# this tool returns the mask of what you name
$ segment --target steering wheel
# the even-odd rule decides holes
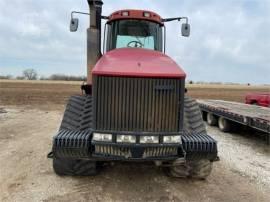
[[[127,47],[136,48],[142,48],[143,46],[143,44],[141,42],[137,41],[130,41],[127,45]],[[133,46],[131,45],[134,44]]]

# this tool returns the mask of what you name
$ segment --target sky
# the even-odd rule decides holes
[[[115,10],[128,8],[152,10],[158,13],[164,18],[170,17],[187,16],[191,25],[191,34],[189,38],[181,37],[181,25],[178,21],[166,23],[167,33],[167,41],[166,54],[173,58],[187,73],[187,80],[213,82],[226,82],[243,83],[270,84],[270,0],[206,0],[142,0],[138,1],[132,0],[104,0],[103,15],[109,15]],[[70,12],[74,10],[88,12],[88,5],[86,0],[11,0],[0,0],[0,75],[10,74],[16,76],[21,75],[24,69],[33,68],[42,76],[46,76],[57,73],[69,75],[86,75],[86,30],[89,22],[88,16],[80,16],[80,25],[77,33],[69,33]]]

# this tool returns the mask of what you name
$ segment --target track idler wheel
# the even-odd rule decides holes
[[[177,160],[173,162],[171,166],[166,168],[165,169],[166,174],[169,176],[177,178],[182,178],[187,177],[205,180],[210,174],[212,170],[212,164],[213,164],[210,160],[206,159],[200,159],[202,160],[191,161],[187,161],[184,163],[179,163]]]

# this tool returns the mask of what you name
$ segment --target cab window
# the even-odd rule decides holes
[[[142,48],[160,51],[162,51],[162,27],[160,24],[148,21],[142,20],[118,20],[111,23],[108,28],[107,39],[107,50],[112,50],[112,49],[128,47],[131,48]]]

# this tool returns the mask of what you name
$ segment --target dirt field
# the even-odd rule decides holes
[[[79,83],[68,83],[57,82],[53,83],[43,82],[0,82],[0,186],[0,201],[134,201],[269,201],[270,195],[270,148],[262,139],[246,134],[224,134],[213,128],[207,127],[208,132],[219,141],[219,154],[222,161],[215,163],[212,175],[205,181],[200,181],[188,179],[174,179],[166,177],[158,168],[148,165],[128,164],[117,164],[112,167],[106,167],[101,174],[95,177],[58,177],[53,173],[50,160],[45,157],[50,150],[52,137],[58,129],[62,116],[65,100],[72,94],[80,94]],[[196,86],[189,86],[189,94],[199,98],[209,98],[230,99],[231,95],[236,95],[230,100],[241,101],[244,94],[251,91],[268,91],[268,87],[245,87]]]
[[[0,96],[1,94],[0,103],[2,105],[30,105],[46,107],[49,109],[51,105],[59,105],[56,107],[63,107],[67,100],[70,95],[81,94],[80,86],[83,82],[65,82],[39,81],[16,81],[0,80]],[[270,92],[270,86],[264,86],[230,85],[201,85],[195,84],[193,85],[187,85],[188,93],[191,97],[203,99],[221,99],[231,101],[244,102],[244,98],[246,93],[251,92]]]
[[[31,81],[0,81],[0,105],[10,105],[23,106],[27,105],[37,107],[42,107],[48,109],[55,109],[56,106],[59,109],[63,109],[66,102],[70,95],[81,94],[80,88],[81,82],[65,82]]]

